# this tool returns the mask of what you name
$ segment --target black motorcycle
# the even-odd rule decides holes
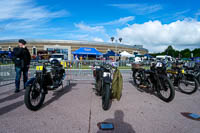
[[[175,92],[174,87],[171,82],[169,78],[166,75],[166,68],[164,64],[160,62],[155,63],[157,64],[152,64],[150,68],[150,70],[140,69],[139,69],[136,71],[134,71],[133,80],[137,87],[144,89],[149,92],[152,93],[156,92],[157,96],[161,99],[166,102],[169,102],[173,100],[175,96]]]
[[[178,87],[179,90],[183,93],[188,94],[192,94],[196,92],[198,88],[198,82],[196,78],[192,69],[190,69],[187,67],[186,66],[184,67],[182,63],[176,62],[172,64],[172,68],[168,70],[167,71],[168,76],[172,81],[174,85],[174,86]]]
[[[108,110],[111,104],[111,91],[112,77],[111,79],[112,73],[112,65],[108,64],[103,64],[105,65],[95,65],[95,70],[93,72],[95,79],[96,83],[95,86],[96,94],[100,96],[102,96],[102,107],[104,110]]]
[[[189,71],[189,73],[193,74],[197,80],[200,86],[200,63],[195,63],[194,67],[187,67],[186,65],[185,70],[188,71]]]
[[[43,104],[44,100],[45,100],[45,96],[48,92],[50,90],[54,90],[59,87],[63,84],[63,80],[65,76],[65,71],[59,61],[55,59],[56,60],[52,60],[50,64],[50,68],[47,67],[49,63],[47,62],[42,63],[42,65],[40,65],[36,66],[36,73],[33,75],[35,76],[28,81],[27,82],[25,88],[26,89],[25,92],[24,101],[27,108],[34,111],[38,110]]]

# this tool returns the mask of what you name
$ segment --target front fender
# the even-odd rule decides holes
[[[30,85],[33,84],[33,83],[36,79],[36,77],[34,77],[30,78],[25,84],[25,87]]]
[[[107,76],[103,78],[105,84],[106,83],[112,83],[111,77]]]

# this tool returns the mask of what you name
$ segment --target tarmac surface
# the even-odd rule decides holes
[[[124,87],[122,96],[120,101],[113,100],[111,108],[107,111],[103,111],[101,103],[101,98],[95,95],[94,89],[94,81],[85,81],[88,79],[81,81],[73,81],[70,86],[65,86],[54,91],[50,91],[47,95],[43,107],[39,110],[34,112],[27,109],[24,103],[24,89],[15,95],[14,90],[14,84],[12,84],[0,87],[0,133],[200,133],[200,121],[189,119],[181,114],[184,112],[188,112],[200,114],[200,94],[199,90],[195,93],[191,95],[187,95],[176,91],[175,98],[171,103],[165,103],[157,97],[146,92],[137,89],[133,84],[131,80],[124,81]],[[114,124],[114,130],[110,131],[103,131],[99,129],[97,125],[100,122],[110,122]]]

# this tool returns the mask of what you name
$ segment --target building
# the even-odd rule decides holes
[[[85,47],[96,48],[99,52],[104,53],[105,53],[109,50],[117,51],[119,53],[125,51],[126,51],[132,54],[147,54],[148,52],[148,50],[142,47],[144,46],[140,45],[136,45],[130,46],[132,45],[127,45],[120,43],[115,43],[101,42],[83,41],[65,40],[26,40],[27,42],[26,46],[30,51],[32,55],[37,55],[37,52],[43,50],[51,51],[55,50],[57,51],[61,51],[64,53],[68,54],[68,58],[70,61],[72,57],[71,53],[81,47]],[[12,51],[14,47],[16,47],[18,44],[18,40],[0,40],[0,50]]]

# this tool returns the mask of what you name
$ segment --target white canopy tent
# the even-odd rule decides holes
[[[126,51],[123,51],[123,52],[119,54],[123,57],[135,57],[135,56],[131,54]]]

